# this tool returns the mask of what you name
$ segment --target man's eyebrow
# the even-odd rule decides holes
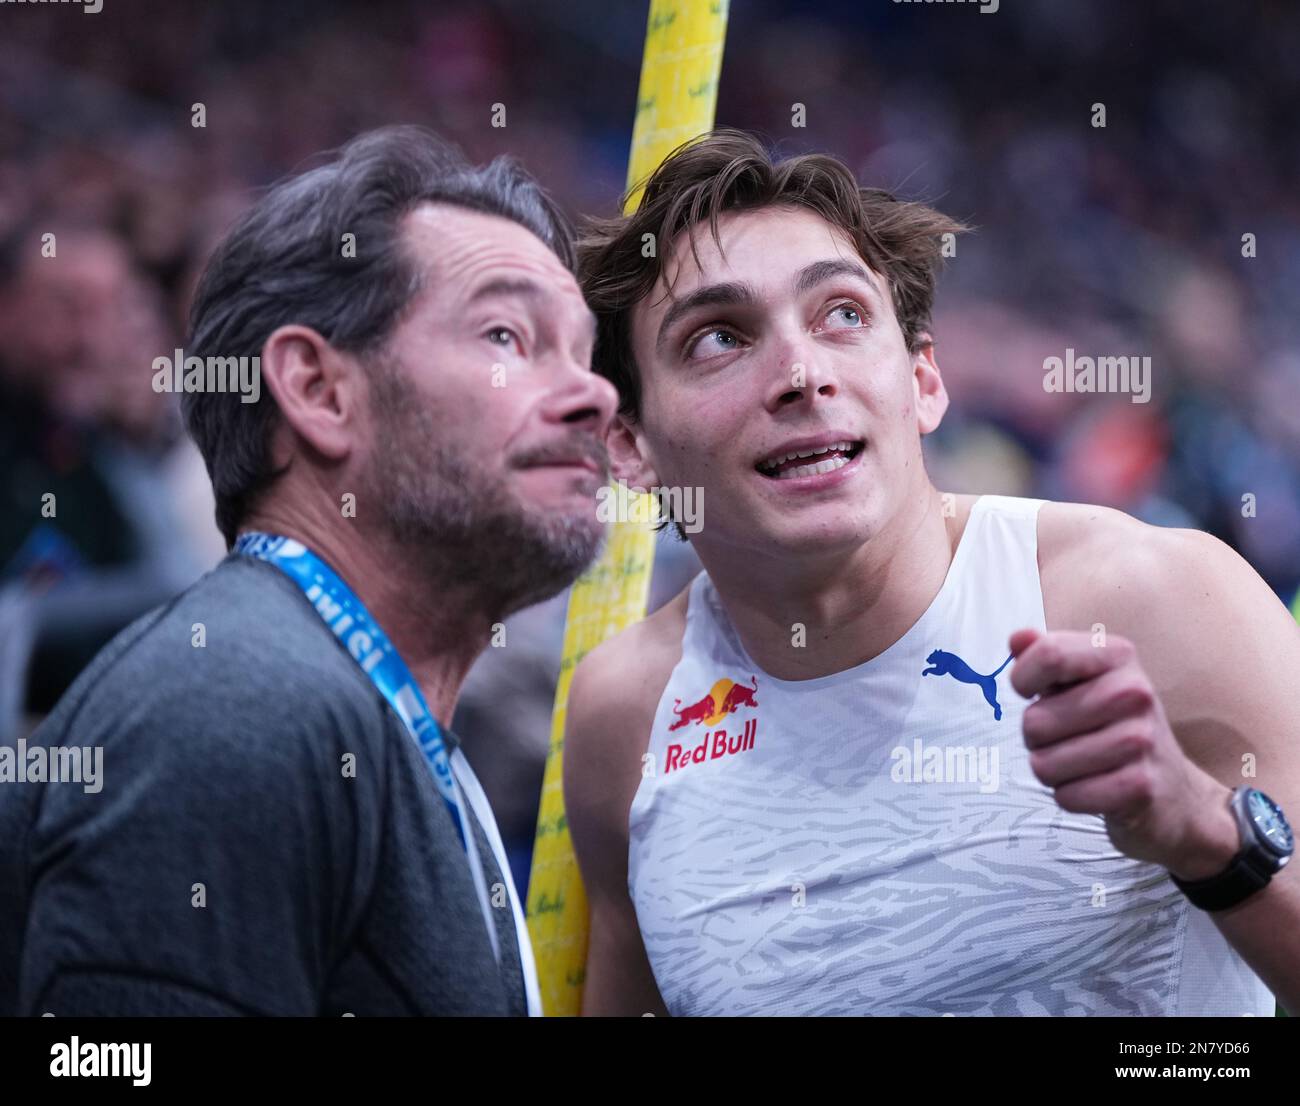
[[[837,276],[849,276],[861,279],[876,291],[875,285],[868,272],[862,265],[843,258],[818,261],[808,265],[800,271],[795,280],[794,286],[796,294],[803,294],[825,281]]]
[[[546,293],[541,286],[532,280],[524,278],[497,277],[486,281],[475,289],[468,298],[468,304],[496,296],[517,296],[534,299],[543,297]]]
[[[754,304],[759,298],[751,285],[740,282],[727,282],[702,287],[675,301],[661,322],[656,341],[656,349],[661,349],[669,331],[684,315],[702,306],[713,306]]]
[[[675,301],[660,324],[655,348],[661,349],[668,333],[683,316],[700,306],[724,306],[753,304],[759,298],[753,287],[741,282],[728,282],[703,287]],[[875,292],[875,286],[865,266],[843,258],[837,258],[814,262],[800,270],[794,281],[795,292],[799,295],[836,276],[849,276],[862,280]]]
[[[468,298],[467,303],[471,304],[496,296],[518,296],[528,299],[539,300],[546,297],[547,292],[539,283],[526,278],[512,278],[500,277],[487,281],[474,290]],[[584,312],[584,316],[589,336],[594,339],[598,326],[598,317],[587,307]]]

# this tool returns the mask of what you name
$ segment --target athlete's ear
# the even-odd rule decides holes
[[[644,492],[660,485],[653,465],[648,456],[648,452],[641,429],[636,421],[620,413],[615,418],[606,436],[606,445],[609,453],[612,476],[634,490]]]
[[[927,331],[922,331],[917,335],[918,349],[913,355],[913,379],[918,431],[923,435],[931,433],[938,428],[947,409],[949,400],[934,354],[933,338]]]
[[[365,401],[365,380],[356,359],[336,350],[314,329],[298,325],[287,325],[277,329],[267,339],[261,354],[261,374],[276,403],[285,424],[315,450],[331,460],[342,460],[358,445],[357,436]]]

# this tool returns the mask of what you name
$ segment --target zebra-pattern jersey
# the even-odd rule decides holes
[[[1127,858],[1111,845],[1101,816],[1065,813],[1030,770],[1019,721],[1027,704],[1009,683],[1007,639],[1016,628],[1045,626],[1037,559],[1037,514],[1042,501],[985,495],[975,502],[944,584],[925,614],[893,646],[867,663],[822,678],[789,682],[768,676],[748,657],[704,572],[691,585],[682,654],[658,705],[641,782],[630,809],[629,887],[654,976],[672,1014],[1073,1015],[1269,1015],[1274,998],[1204,914],[1186,902],[1161,867]]]

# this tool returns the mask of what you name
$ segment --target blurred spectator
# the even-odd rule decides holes
[[[187,585],[203,567],[201,556],[175,518],[173,450],[179,434],[170,398],[153,392],[148,374],[138,371],[175,344],[166,328],[158,289],[139,275],[122,243],[106,231],[54,225],[15,236],[0,255],[0,463],[6,475],[0,505],[0,586],[7,590],[6,624],[31,651],[28,664],[15,644],[8,660],[10,680],[26,676],[26,695],[8,689],[8,708],[40,713],[48,709],[94,653],[127,623]]]

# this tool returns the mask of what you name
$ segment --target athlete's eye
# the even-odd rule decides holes
[[[866,315],[857,304],[852,302],[846,302],[837,305],[828,312],[825,319],[830,329],[856,329],[866,326]]]
[[[739,340],[731,331],[721,328],[712,328],[701,333],[694,338],[689,340],[684,350],[684,356],[691,359],[699,350],[705,355],[729,352],[739,347]]]
[[[508,347],[513,343],[521,354],[523,350],[523,343],[516,331],[509,327],[497,326],[486,331],[484,335],[490,343]]]

